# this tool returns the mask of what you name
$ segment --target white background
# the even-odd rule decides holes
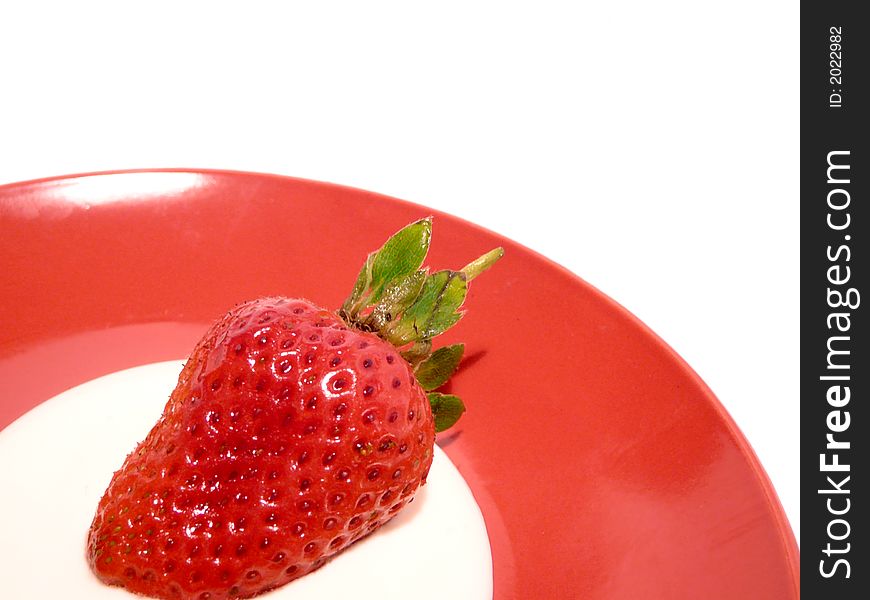
[[[0,183],[84,171],[144,167],[206,167],[271,172],[347,184],[418,202],[465,218],[517,240],[571,269],[630,309],[675,348],[714,390],[751,442],[772,479],[797,534],[799,523],[799,327],[799,189],[799,8],[796,2],[736,0],[725,4],[667,0],[656,2],[359,2],[347,3],[281,2],[150,2],[4,3],[0,9]]]

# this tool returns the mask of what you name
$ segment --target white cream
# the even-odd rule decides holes
[[[97,504],[114,471],[157,420],[182,368],[179,361],[168,361],[120,371],[77,386],[39,405],[0,433],[0,570],[3,574],[3,597],[19,600],[53,598],[69,600],[132,599],[139,596],[101,584],[90,571],[85,558],[85,538]],[[261,597],[270,600],[330,600],[347,597],[357,600],[405,600],[412,589],[415,600],[450,597],[462,600],[492,600],[492,567],[489,543],[482,515],[467,485],[447,456],[437,446],[428,482],[411,505],[387,525],[345,551],[317,571]]]

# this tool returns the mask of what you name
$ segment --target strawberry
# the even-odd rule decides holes
[[[462,356],[461,344],[432,350],[432,339],[459,320],[468,282],[502,256],[501,248],[491,251],[459,271],[430,272],[420,268],[428,250],[432,221],[426,218],[404,228],[368,257],[349,298],[338,312],[327,311],[306,300],[277,297],[260,298],[236,306],[210,328],[190,355],[160,419],[112,478],[98,506],[88,535],[87,554],[91,568],[103,582],[153,597],[211,599],[249,597],[287,583],[323,565],[325,561],[390,520],[409,503],[426,479],[432,461],[435,433],[452,425],[465,409],[458,397],[432,391],[446,382]]]

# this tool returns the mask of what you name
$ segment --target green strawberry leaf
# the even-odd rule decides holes
[[[431,238],[431,216],[408,225],[389,238],[380,249],[369,254],[357,278],[351,294],[344,302],[341,311],[350,321],[354,321],[361,310],[381,300],[388,291],[402,284],[407,277],[414,275],[421,266],[428,251]]]
[[[440,348],[433,353],[425,360],[418,365],[415,374],[418,381],[425,391],[430,391],[436,389],[444,385],[456,369],[462,357],[464,349],[464,344],[456,344]]]
[[[428,251],[430,243],[432,222],[430,217],[408,225],[391,237],[376,253],[372,263],[370,284],[371,292],[369,302],[376,302],[380,300],[387,288],[398,279],[403,278],[416,272],[422,264]]]
[[[441,432],[453,426],[465,411],[465,407],[461,399],[454,395],[444,394],[437,392],[429,392],[428,397],[433,414],[435,423],[435,432]]]
[[[375,306],[372,311],[364,320],[364,325],[374,331],[379,331],[397,316],[402,313],[413,303],[420,293],[427,277],[426,271],[420,270],[399,279],[390,285],[384,292],[380,301]]]
[[[456,312],[464,301],[467,289],[465,277],[461,272],[444,270],[428,276],[419,295],[415,301],[398,320],[392,322],[385,330],[386,338],[398,347],[418,340],[430,339],[442,333],[459,321],[462,315]]]

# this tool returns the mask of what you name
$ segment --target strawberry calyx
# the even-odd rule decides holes
[[[442,431],[453,425],[465,410],[462,400],[455,396],[434,391],[446,383],[460,362],[464,346],[457,344],[433,350],[433,339],[457,323],[464,314],[460,309],[466,297],[469,282],[493,265],[504,253],[500,247],[487,252],[459,270],[440,270],[430,274],[428,268],[422,266],[431,242],[432,217],[427,217],[406,226],[389,238],[382,247],[368,255],[351,292],[339,311],[341,318],[351,327],[374,333],[397,348],[401,354],[412,366],[419,383],[428,394],[435,419],[436,431]]]

